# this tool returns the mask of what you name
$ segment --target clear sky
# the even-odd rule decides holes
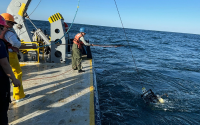
[[[140,29],[176,32],[189,33],[196,34],[200,34],[200,0],[116,0],[121,17],[125,28]],[[115,4],[114,0],[80,0],[80,7],[76,18],[75,23],[83,24],[96,25],[116,27],[122,27]],[[66,22],[70,23],[73,19],[77,8],[78,0],[43,0],[35,11],[30,17],[31,19],[36,20],[45,20],[47,21],[50,16],[58,12],[62,14]],[[7,7],[11,0],[1,0],[0,9],[0,13],[6,12]],[[32,1],[27,11],[28,14],[30,14],[41,0],[32,0]]]

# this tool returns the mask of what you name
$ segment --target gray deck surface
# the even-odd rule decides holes
[[[71,63],[66,64],[44,63],[40,64],[26,65],[22,67],[23,75],[23,85],[25,93],[32,95],[29,99],[16,103],[14,100],[11,104],[8,112],[9,124],[14,125],[85,125],[94,124],[94,119],[93,102],[92,98],[93,88],[92,83],[93,81],[91,65],[91,60],[83,60],[82,64],[83,68],[86,72],[80,74],[75,70],[71,70]]]

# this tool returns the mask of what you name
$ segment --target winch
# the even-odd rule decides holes
[[[66,54],[70,53],[69,43],[70,44],[72,44],[70,40],[68,32],[66,32],[66,30],[63,16],[59,13],[57,13],[53,15],[48,18],[50,25],[50,36],[52,37],[47,37],[40,28],[37,28],[31,20],[29,15],[26,12],[32,0],[12,0],[9,5],[6,12],[14,16],[14,18],[17,23],[17,25],[13,28],[21,41],[21,44],[28,46],[33,44],[37,44],[37,49],[20,49],[20,53],[21,59],[18,61],[25,62],[35,61],[39,62],[39,54],[43,54],[43,59],[44,57],[44,52],[47,56],[46,62],[57,63],[65,63],[66,61]],[[33,25],[36,30],[32,33],[37,35],[33,36],[32,36],[30,31],[29,30],[26,19],[28,19],[32,25]],[[40,40],[36,39],[40,36],[42,38]],[[67,44],[64,46],[60,44],[62,44]],[[34,39],[33,38],[37,37]]]

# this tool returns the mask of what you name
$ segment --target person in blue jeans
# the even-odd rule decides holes
[[[10,101],[11,103],[10,94],[10,82],[9,78],[11,79],[15,87],[20,86],[20,81],[16,79],[13,73],[8,60],[8,51],[6,46],[5,45],[4,41],[1,38],[0,40],[0,84],[0,101],[1,99],[0,106],[0,125],[8,125],[8,120],[7,113],[9,106]],[[3,17],[1,15],[0,18],[0,35],[4,28],[4,27],[8,27]]]

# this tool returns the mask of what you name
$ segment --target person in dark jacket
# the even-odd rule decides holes
[[[8,51],[6,46],[5,45],[4,41],[1,38],[0,40],[0,81],[1,85],[0,90],[0,101],[1,99],[0,106],[0,125],[8,125],[8,120],[7,113],[9,106],[10,101],[11,103],[10,94],[10,82],[9,78],[11,79],[15,87],[20,86],[20,81],[16,79],[13,73],[9,63],[8,60]],[[1,15],[0,18],[0,35],[4,28],[4,27],[8,27],[3,17]]]

